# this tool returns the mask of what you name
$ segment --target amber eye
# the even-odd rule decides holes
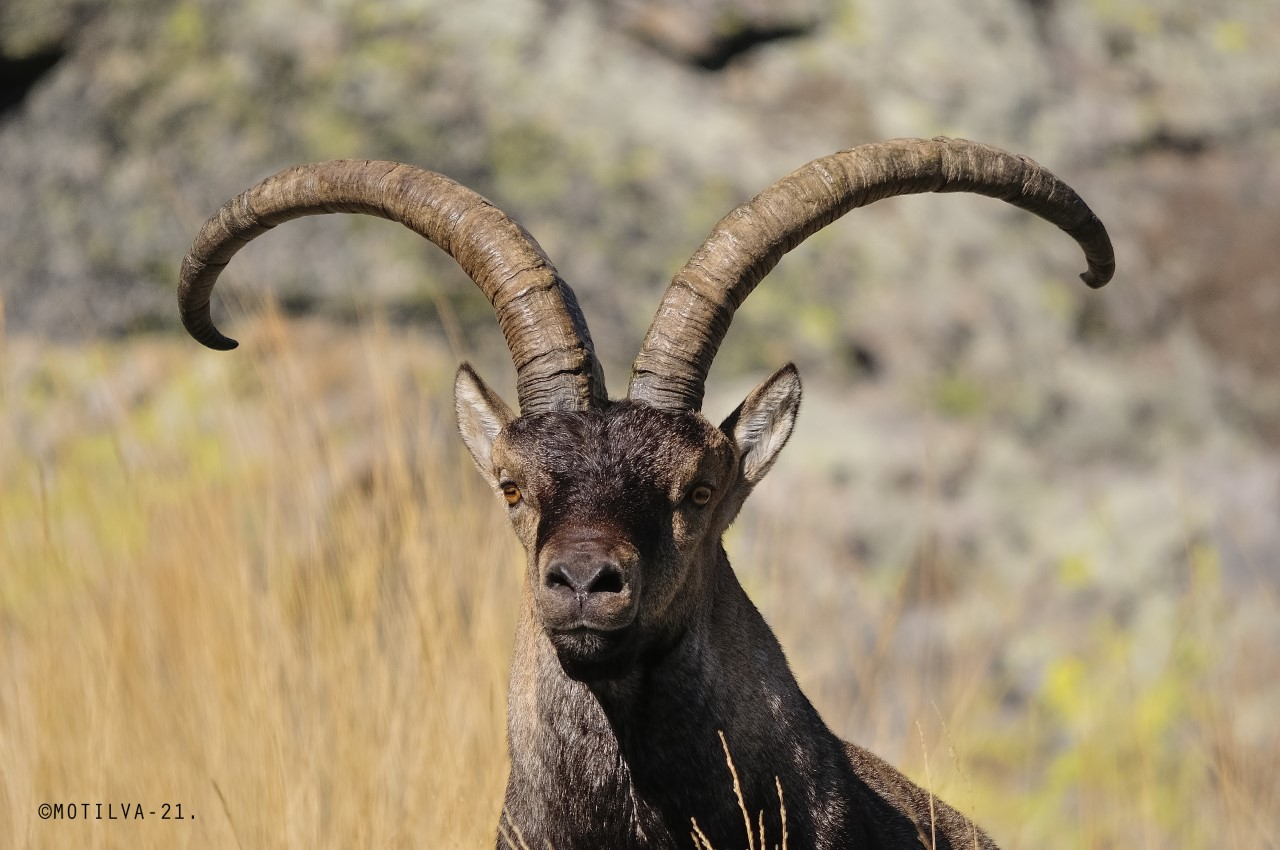
[[[693,504],[700,507],[708,504],[712,497],[713,491],[711,487],[707,485],[696,485],[690,492],[689,497]]]
[[[520,488],[513,483],[508,482],[503,484],[501,488],[504,497],[507,503],[513,506],[520,502],[522,498]]]

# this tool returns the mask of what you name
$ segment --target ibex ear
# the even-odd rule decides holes
[[[455,409],[458,428],[462,438],[481,473],[487,478],[493,475],[491,458],[492,446],[501,430],[515,418],[510,409],[466,362],[459,366],[455,381]]]
[[[721,430],[732,439],[740,452],[743,478],[749,486],[753,486],[761,480],[770,469],[792,432],[798,412],[801,395],[801,383],[796,366],[788,363],[756,387],[736,410],[722,423]]]

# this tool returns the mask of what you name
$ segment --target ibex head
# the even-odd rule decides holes
[[[800,399],[800,380],[794,367],[788,364],[759,386],[719,428],[693,410],[663,410],[638,401],[620,401],[597,411],[534,413],[517,418],[466,364],[458,371],[455,393],[459,430],[480,471],[505,501],[510,521],[527,554],[527,579],[538,620],[554,646],[567,674],[590,680],[625,673],[638,656],[660,653],[683,635],[698,606],[722,537],[752,488],[767,472],[792,431]]]
[[[224,206],[204,227],[183,264],[179,301],[184,324],[196,339],[213,348],[235,347],[210,323],[209,297],[219,272],[242,245],[279,223],[312,213],[359,212],[402,222],[452,255],[492,302],[517,370],[518,416],[466,364],[459,369],[454,396],[460,432],[477,465],[503,502],[527,554],[526,588],[513,667],[509,734],[511,766],[504,816],[525,846],[671,848],[687,837],[691,819],[708,847],[740,844],[738,812],[720,810],[721,791],[710,778],[731,738],[747,750],[733,781],[750,800],[775,793],[792,813],[760,814],[760,835],[792,834],[796,847],[920,846],[935,815],[950,846],[995,846],[962,817],[864,750],[841,742],[822,723],[791,675],[775,638],[735,579],[720,544],[721,536],[789,438],[798,411],[801,382],[790,364],[766,380],[718,428],[700,414],[707,372],[737,308],[787,251],[849,210],[895,194],[966,191],[997,197],[1055,223],[1079,242],[1088,261],[1085,283],[1102,287],[1115,267],[1104,227],[1072,189],[1028,159],[972,142],[897,140],[856,148],[813,161],[729,213],[671,282],[634,364],[627,398],[611,402],[577,300],[532,237],[484,199],[439,175],[395,163],[338,161],[294,168],[269,178]],[[634,688],[607,684],[638,669],[645,673]]]

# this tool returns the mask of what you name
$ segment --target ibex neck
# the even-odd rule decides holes
[[[789,832],[794,839],[811,830],[805,811],[837,797],[850,776],[842,745],[827,729],[799,689],[776,640],[721,555],[696,617],[674,643],[622,679],[588,685],[567,677],[529,610],[521,619],[512,674],[509,740],[512,764],[504,815],[539,835],[535,847],[547,840],[557,848],[597,846],[646,848],[685,846],[693,818],[716,847],[744,844],[743,824],[725,751],[727,745],[752,821],[763,815],[767,828],[781,830],[777,784],[785,788]]]

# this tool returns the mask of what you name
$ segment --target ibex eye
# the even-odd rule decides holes
[[[501,486],[503,495],[507,503],[513,506],[520,502],[522,498],[520,488],[513,483],[506,483]]]
[[[689,497],[693,504],[700,507],[708,504],[712,497],[713,491],[711,487],[707,485],[696,485],[690,492]]]

